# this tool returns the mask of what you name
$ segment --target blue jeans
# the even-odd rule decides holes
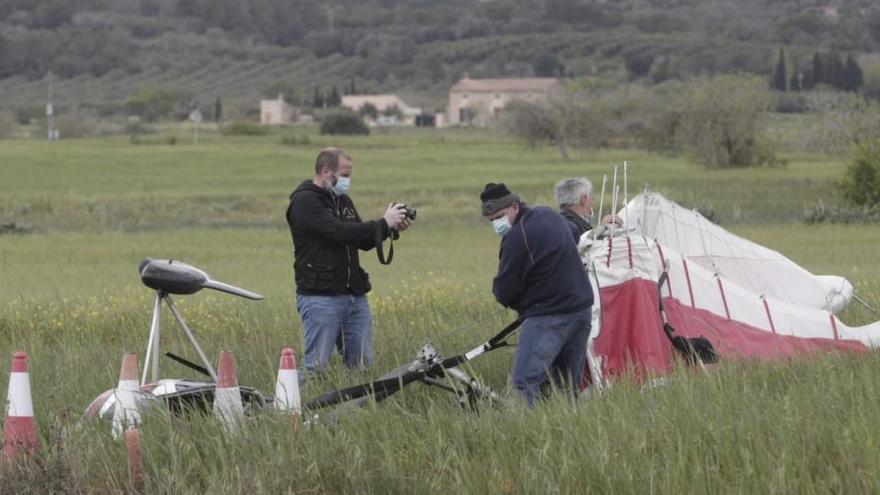
[[[511,377],[513,385],[531,406],[540,393],[541,386],[550,379],[555,386],[570,391],[575,397],[578,391],[586,359],[586,349],[591,323],[591,308],[579,312],[528,317],[524,320],[520,332]]]
[[[315,374],[323,372],[329,363],[334,347],[338,348],[343,357],[344,363],[349,368],[372,366],[372,337],[371,333],[372,319],[366,296],[342,295],[328,296],[296,294],[297,308],[303,324],[305,363],[306,374]]]

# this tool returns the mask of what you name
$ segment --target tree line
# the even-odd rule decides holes
[[[843,91],[857,92],[864,84],[864,72],[850,52],[844,59],[838,52],[815,52],[813,56],[809,67],[799,69],[794,66],[790,71],[786,62],[785,51],[780,47],[778,56],[771,80],[771,88],[778,91],[795,91],[810,90],[823,85]]]

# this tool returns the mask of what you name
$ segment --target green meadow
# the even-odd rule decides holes
[[[235,352],[240,382],[272,393],[281,348],[301,349],[302,332],[294,301],[291,240],[284,217],[289,192],[312,173],[315,154],[323,146],[338,145],[353,155],[355,165],[351,193],[363,218],[378,218],[390,201],[402,201],[418,209],[418,221],[396,242],[394,264],[381,267],[372,252],[360,256],[373,282],[375,368],[367,371],[346,371],[337,356],[327,377],[309,382],[303,390],[305,400],[330,389],[372,379],[414,356],[429,341],[448,356],[467,350],[499,331],[514,315],[494,303],[490,289],[497,262],[498,238],[480,216],[478,194],[487,181],[504,181],[529,204],[552,205],[552,186],[560,177],[589,176],[599,193],[604,173],[610,182],[614,164],[628,163],[628,196],[649,188],[706,214],[734,232],[785,254],[814,273],[845,275],[869,304],[880,308],[880,273],[876,261],[880,227],[872,225],[805,225],[806,209],[838,204],[834,183],[845,167],[844,157],[788,153],[786,167],[739,170],[705,170],[680,158],[621,148],[582,153],[565,162],[549,147],[529,148],[487,131],[401,131],[356,138],[320,137],[313,129],[287,128],[259,137],[228,137],[206,130],[194,145],[190,129],[171,127],[136,144],[119,137],[50,143],[28,140],[0,140],[0,224],[17,232],[0,235],[0,383],[7,384],[11,355],[19,350],[28,352],[41,449],[38,462],[1,472],[0,493],[119,493],[129,491],[124,445],[112,439],[107,425],[79,421],[87,404],[101,392],[115,386],[122,353],[133,350],[143,362],[154,296],[140,281],[135,267],[144,257],[173,258],[198,266],[216,278],[264,294],[263,302],[206,292],[174,299],[210,358],[227,349]],[[470,363],[469,370],[508,398],[502,407],[483,406],[479,415],[462,411],[451,394],[416,383],[393,398],[343,416],[338,424],[294,430],[287,418],[269,414],[247,419],[236,435],[228,436],[211,416],[181,422],[158,412],[148,415],[142,429],[147,489],[149,493],[718,493],[778,493],[877,492],[880,488],[880,443],[875,412],[880,409],[880,357],[875,355],[815,357],[776,363],[722,363],[706,376],[682,367],[662,385],[647,388],[620,381],[603,395],[583,397],[576,405],[554,398],[529,411],[506,388],[513,352],[503,348]],[[163,350],[194,358],[182,333],[164,318]],[[878,317],[854,303],[841,317],[849,324],[867,324]],[[165,359],[164,376],[197,378],[190,370]]]

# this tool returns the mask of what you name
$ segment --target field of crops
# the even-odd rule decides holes
[[[790,155],[787,168],[708,171],[673,158],[631,150],[605,150],[562,162],[551,148],[530,149],[486,132],[405,132],[336,139],[310,134],[307,145],[281,145],[281,136],[309,134],[309,129],[287,128],[262,137],[225,137],[208,132],[194,145],[186,128],[164,130],[178,136],[177,144],[133,145],[125,138],[48,143],[22,140],[0,141],[0,225],[14,225],[21,233],[0,236],[0,384],[6,385],[13,351],[28,352],[41,448],[41,464],[5,474],[0,493],[117,492],[127,491],[125,449],[104,424],[77,423],[90,400],[115,384],[123,351],[135,351],[143,361],[153,300],[150,290],[141,285],[135,268],[143,257],[175,258],[201,267],[218,279],[262,293],[267,299],[255,302],[216,293],[179,297],[175,300],[212,359],[225,349],[234,350],[241,383],[273,391],[279,351],[285,346],[301,349],[301,327],[294,303],[291,243],[283,215],[291,189],[310,175],[316,150],[331,143],[344,147],[356,160],[351,193],[363,217],[377,218],[389,201],[404,201],[419,209],[418,222],[396,243],[394,264],[381,267],[370,252],[361,257],[372,281],[376,366],[365,372],[344,371],[337,357],[327,378],[308,383],[302,392],[307,399],[332,388],[370,379],[411,358],[428,341],[450,356],[484,341],[514,317],[491,299],[490,284],[496,268],[498,239],[479,214],[478,194],[485,182],[502,180],[531,204],[552,204],[552,186],[559,178],[584,174],[598,184],[614,163],[629,162],[629,195],[646,187],[709,214],[736,233],[779,250],[814,273],[845,275],[871,305],[880,306],[880,270],[875,263],[880,227],[860,225],[808,226],[802,223],[805,207],[836,204],[833,183],[845,165],[838,157]],[[773,364],[724,363],[705,376],[682,369],[663,386],[645,389],[622,382],[600,397],[584,397],[575,406],[559,398],[529,411],[505,390],[513,352],[500,349],[472,363],[472,372],[511,398],[504,407],[465,414],[449,394],[415,384],[397,397],[345,416],[338,425],[293,431],[287,418],[269,415],[250,419],[231,437],[211,417],[182,422],[157,414],[149,416],[142,430],[148,491],[158,493],[361,493],[533,493],[876,492],[880,443],[875,416],[880,404],[878,356],[834,356]],[[168,331],[162,349],[192,357],[184,335]],[[855,306],[841,316],[848,324],[865,323],[877,317]],[[193,372],[167,360],[162,369],[169,375],[193,376]]]

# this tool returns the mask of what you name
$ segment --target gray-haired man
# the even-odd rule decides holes
[[[577,243],[582,235],[593,228],[592,222],[593,206],[593,187],[590,181],[583,177],[561,179],[554,187],[554,197],[560,209],[559,213],[567,222]],[[603,225],[613,222],[620,224],[620,220],[615,214],[607,214],[602,220]]]

